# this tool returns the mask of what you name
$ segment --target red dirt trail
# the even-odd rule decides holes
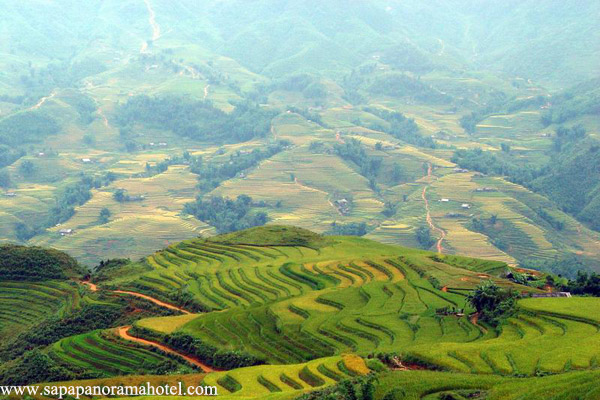
[[[197,358],[180,353],[162,344],[148,340],[132,336],[129,334],[129,330],[133,327],[129,326],[125,326],[117,328],[117,332],[120,337],[126,340],[154,347],[166,353],[176,355],[184,359],[188,362],[202,369],[206,373],[215,371],[214,369],[208,366],[203,363]]]
[[[484,334],[487,333],[487,329],[481,325],[478,324],[479,313],[477,312],[476,312],[472,314],[469,319],[472,324],[481,329]]]
[[[422,198],[425,204],[426,214],[426,220],[430,228],[434,231],[438,232],[440,236],[436,243],[436,248],[438,253],[443,253],[443,248],[442,243],[446,236],[446,234],[444,230],[436,226],[435,225],[431,217],[428,200],[426,194],[427,186],[425,186],[422,191]],[[427,177],[432,177],[432,168],[431,163],[428,163]]]
[[[184,309],[180,307],[162,301],[147,295],[135,292],[130,291],[116,290],[111,290],[108,292],[120,294],[125,294],[141,298],[149,301],[159,306],[173,310],[179,311],[185,314],[192,314],[191,312]],[[82,281],[81,283],[89,287],[92,292],[96,292],[100,289],[96,285],[88,281]]]

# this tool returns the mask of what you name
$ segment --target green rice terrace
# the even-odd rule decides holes
[[[599,399],[600,299],[593,297],[530,297],[548,292],[547,278],[536,271],[517,270],[501,262],[446,255],[384,244],[356,237],[322,236],[300,228],[284,226],[266,226],[206,239],[192,239],[177,243],[137,261],[115,260],[104,263],[89,277],[72,277],[61,280],[0,282],[3,301],[0,316],[2,341],[14,346],[26,342],[36,349],[7,358],[0,370],[2,382],[18,382],[17,373],[26,369],[30,384],[61,380],[66,387],[91,378],[87,383],[178,382],[216,386],[221,397],[234,399],[271,398],[276,399],[344,397],[354,390],[362,399],[437,399],[475,397],[489,399]],[[494,324],[467,299],[482,283],[521,295],[513,312]],[[100,317],[104,323],[67,332],[50,344],[36,345],[28,332],[69,319],[75,313],[85,313],[90,307],[105,307],[113,317]],[[519,273],[531,276],[524,286],[506,278]],[[10,354],[2,344],[0,358]]]

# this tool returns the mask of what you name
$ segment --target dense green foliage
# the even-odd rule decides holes
[[[518,296],[514,291],[501,288],[491,281],[483,283],[475,288],[473,292],[469,295],[469,301],[476,310],[480,314],[481,320],[486,322],[494,326],[500,324],[501,320],[510,316],[515,312],[516,302]]]
[[[600,79],[592,79],[581,83],[553,97],[551,107],[541,115],[541,121],[544,126],[552,124],[562,124],[575,118],[581,115],[592,114],[597,114],[600,109]]]
[[[363,176],[369,180],[369,185],[373,190],[378,191],[377,187],[376,180],[382,166],[382,160],[381,158],[369,155],[358,139],[350,139],[343,144],[335,143],[334,148],[335,152],[341,157],[355,164]]]
[[[24,155],[24,151],[16,149],[10,146],[0,144],[0,168],[4,167],[13,163],[17,160]]]
[[[31,247],[7,244],[0,245],[0,279],[5,280],[20,280],[35,281],[51,279],[60,279],[76,277],[81,275],[83,271],[75,259],[63,252],[52,249],[47,249],[39,247]]]
[[[333,222],[331,225],[331,229],[326,234],[335,235],[364,236],[367,232],[367,224],[363,222],[361,223],[341,223]]]
[[[46,354],[37,350],[33,350],[28,352],[20,359],[12,365],[5,364],[0,370],[0,382],[4,385],[24,385],[35,382],[62,381],[75,379],[77,376],[56,362]]]
[[[98,188],[108,185],[116,178],[114,174],[109,172],[101,176],[94,176],[82,175],[79,181],[68,185],[58,194],[55,200],[55,204],[50,211],[47,219],[38,229],[52,226],[66,221],[73,216],[75,206],[84,204],[92,197],[91,189]]]
[[[129,99],[117,112],[117,121],[124,132],[128,132],[133,124],[139,123],[152,128],[172,130],[175,134],[193,139],[221,142],[236,142],[249,140],[255,137],[264,137],[269,133],[271,119],[275,116],[276,112],[261,109],[259,106],[248,103],[239,103],[232,112],[228,114],[214,107],[210,102],[200,101],[194,101],[184,98],[172,96],[162,97],[150,97],[141,95]]]
[[[600,146],[596,140],[591,138],[583,139],[585,132],[582,128],[577,126],[570,129],[558,127],[554,142],[555,150],[559,152],[547,164],[538,167],[526,165],[520,165],[512,156],[504,153],[484,151],[480,149],[464,150],[457,150],[452,159],[462,167],[489,174],[496,174],[505,176],[513,182],[525,185],[535,191],[545,195],[554,202],[564,211],[573,215],[582,221],[587,223],[594,229],[599,230],[600,200],[598,193],[600,182],[597,172],[600,164]],[[557,230],[562,230],[564,223],[540,208],[539,215]]]
[[[590,273],[579,271],[576,278],[573,280],[569,280],[567,284],[562,287],[563,290],[568,291],[576,295],[589,295],[593,296],[600,297],[600,275],[594,272]]]
[[[197,218],[215,227],[219,233],[226,233],[249,228],[251,227],[263,225],[267,222],[268,218],[266,212],[252,212],[252,198],[246,195],[240,195],[235,200],[218,196],[213,196],[206,200],[198,198],[195,203],[188,203],[185,205],[184,212],[193,215]]]
[[[431,236],[431,231],[429,227],[425,226],[420,226],[415,232],[415,236],[417,241],[421,246],[421,247],[425,249],[429,249],[435,243],[435,239]]]
[[[91,304],[65,317],[53,317],[35,326],[35,328],[20,335],[15,340],[0,347],[0,360],[10,360],[19,356],[26,350],[49,345],[63,338],[93,330],[114,327],[123,322],[124,316],[128,311],[132,311],[121,305],[115,304]]]
[[[368,91],[374,94],[403,98],[407,98],[422,102],[442,104],[450,102],[450,97],[444,94],[419,80],[402,73],[389,73],[377,77],[369,87]]]
[[[426,137],[421,134],[417,125],[413,119],[405,116],[401,113],[396,111],[390,111],[369,107],[368,107],[364,110],[375,115],[389,123],[389,127],[371,125],[370,128],[383,131],[407,143],[425,147],[435,148],[436,144],[431,137]]]
[[[316,249],[332,243],[329,239],[308,230],[293,226],[273,225],[268,225],[263,227],[251,228],[246,230],[218,236],[208,239],[211,241],[235,245],[240,245],[277,246],[298,246]]]
[[[61,128],[55,119],[39,111],[28,111],[21,113],[15,114],[0,120],[0,144],[10,145],[12,146],[34,142],[39,142],[43,140],[48,136],[57,134]]]
[[[258,148],[246,153],[237,152],[231,155],[227,161],[223,162],[210,162],[204,163],[202,158],[196,157],[191,162],[191,171],[198,175],[198,186],[203,191],[210,191],[219,185],[222,181],[233,178],[244,171],[257,165],[262,161],[284,150],[290,143],[286,141],[278,141],[277,143],[268,145],[264,148]]]

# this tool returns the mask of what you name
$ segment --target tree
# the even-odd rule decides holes
[[[22,241],[26,241],[35,236],[35,231],[31,229],[25,224],[21,222],[20,222],[15,225],[15,234],[18,239]]]
[[[416,231],[416,237],[417,241],[423,248],[428,249],[435,243],[435,240],[431,237],[431,233],[429,227],[425,226],[420,226]]]
[[[365,222],[358,223],[354,222],[343,224],[341,224],[334,222],[331,225],[332,229],[326,233],[332,235],[357,236],[364,236],[367,232],[367,226]]]
[[[5,188],[5,189],[11,186],[11,180],[10,176],[8,172],[4,170],[0,170],[0,187]]]
[[[32,175],[35,169],[35,166],[32,161],[28,160],[26,160],[21,163],[19,167],[19,171],[25,176],[29,176]]]
[[[101,209],[99,216],[99,221],[102,225],[103,224],[107,223],[111,215],[111,213],[109,209],[105,207]]]
[[[468,296],[468,300],[472,306],[476,309],[479,314],[481,319],[493,326],[497,326],[503,319],[511,315],[515,312],[518,295],[513,289],[502,289],[491,280],[482,283],[474,289],[472,293]]]
[[[396,212],[397,207],[395,203],[389,201],[385,203],[384,208],[382,212],[382,214],[386,216],[386,217],[390,217],[394,215]]]
[[[375,150],[381,151],[383,148],[382,142],[377,142],[375,145]]]
[[[95,144],[95,137],[91,134],[89,133],[85,133],[83,137],[83,143],[89,146],[91,146]]]
[[[509,153],[511,149],[510,145],[506,143],[501,143],[501,150],[504,152]]]
[[[402,168],[398,163],[394,163],[391,174],[392,181],[397,184],[398,183],[402,180],[404,173],[404,172]]]
[[[368,381],[363,384],[361,389],[362,395],[362,400],[374,400],[375,398],[375,387],[370,378]]]
[[[126,190],[122,189],[118,189],[114,192],[113,196],[114,200],[115,200],[118,202],[123,202],[127,201],[129,196],[126,194]]]

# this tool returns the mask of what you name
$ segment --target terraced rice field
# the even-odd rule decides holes
[[[224,312],[203,314],[194,319],[174,320],[170,327],[169,318],[141,321],[139,326],[163,333],[182,331],[217,347],[248,352],[275,364],[302,363],[313,359],[351,352],[365,355],[373,351],[395,351],[438,342],[466,343],[487,337],[480,328],[471,324],[467,317],[436,316],[437,308],[467,308],[464,290],[486,279],[494,279],[504,286],[508,282],[492,277],[505,264],[482,261],[465,265],[464,259],[453,257],[444,262],[435,261],[422,252],[377,244],[362,239],[336,238],[337,244],[317,249],[305,247],[233,244],[227,245],[210,241],[190,240],[170,247],[147,258],[145,264],[153,269],[132,281],[122,277],[119,286],[165,298],[177,291],[186,291],[207,308]],[[437,285],[447,286],[442,292]]]
[[[572,218],[558,210],[546,199],[530,192],[521,186],[510,183],[500,178],[481,178],[472,173],[447,173],[443,170],[437,170],[442,176],[435,180],[428,191],[432,213],[435,223],[447,232],[445,242],[451,253],[466,254],[480,258],[501,260],[511,264],[523,259],[544,261],[554,259],[561,250],[580,251],[583,247],[588,255],[596,252],[600,244],[597,234],[585,229]],[[557,230],[541,218],[537,211],[526,204],[537,204],[556,215],[557,220],[564,221],[565,227],[561,230]],[[493,215],[497,217],[498,224],[488,232],[476,232],[471,225],[472,217],[485,221]],[[507,246],[501,250],[494,246],[493,237],[498,237]],[[483,187],[495,189],[493,192],[476,192]],[[461,204],[468,204],[471,208],[463,209]],[[447,198],[450,202],[439,202],[443,198]]]
[[[99,377],[105,377],[117,375],[142,374],[160,367],[170,362],[179,363],[164,355],[130,343],[119,340],[112,331],[95,331],[66,338],[54,343],[48,350],[48,355],[69,368],[75,369],[80,368],[91,372]],[[191,368],[181,364],[181,370],[191,372]]]
[[[521,301],[522,311],[516,316],[508,320],[499,335],[492,339],[470,343],[443,343],[433,348],[416,347],[410,350],[417,355],[453,370],[477,373],[496,373],[506,375],[524,375],[528,376],[544,373],[558,373],[596,367],[600,353],[600,324],[597,317],[593,314],[600,304],[596,301],[591,304],[581,301],[587,299],[561,299],[557,302],[552,299],[527,299]],[[563,307],[565,303],[575,307]],[[558,309],[552,308],[556,304],[560,305]]]
[[[456,396],[457,393],[477,398],[483,396],[487,399],[495,400],[541,399],[582,400],[592,400],[597,399],[600,392],[597,383],[600,371],[582,371],[541,377],[519,378],[511,378],[487,374],[467,374],[424,371],[395,371],[380,375],[375,395],[375,399],[394,398],[412,400],[426,399],[430,400],[437,399],[446,394]]]
[[[368,369],[361,358],[351,355],[342,357],[333,357],[317,359],[306,363],[287,365],[273,365],[242,368],[227,372],[219,372],[208,374],[203,382],[204,385],[217,386],[220,397],[225,399],[252,398],[264,398],[268,396],[275,399],[296,397],[302,393],[332,385],[341,380],[368,373]]]
[[[73,309],[79,307],[80,297],[76,287],[64,282],[51,282],[53,281],[35,283],[2,281],[0,285],[0,340],[4,341],[14,336],[52,316],[61,316]]]

